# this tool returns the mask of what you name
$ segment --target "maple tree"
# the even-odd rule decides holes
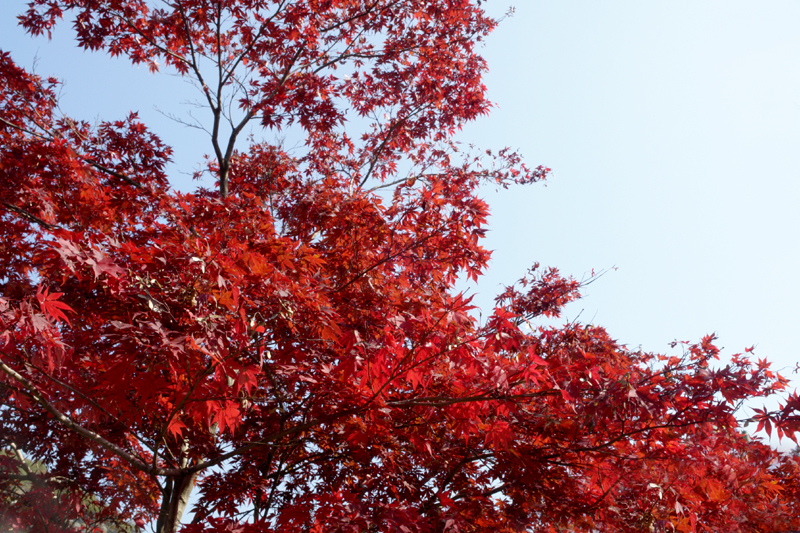
[[[478,280],[491,254],[482,247],[489,207],[478,196],[482,183],[505,187],[544,180],[548,168],[527,168],[516,153],[467,150],[452,140],[459,127],[490,110],[481,79],[485,66],[475,47],[498,24],[473,0],[33,0],[19,20],[31,34],[47,33],[67,14],[72,17],[79,44],[193,78],[206,107],[211,144],[205,170],[216,177],[217,188],[184,193],[170,189],[166,170],[172,151],[134,115],[94,125],[62,115],[57,108],[57,81],[30,74],[0,53],[0,402],[0,448],[17,450],[44,467],[24,475],[65,496],[67,517],[46,527],[90,530],[103,520],[142,525],[154,520],[156,532],[556,531],[779,531],[798,527],[798,461],[748,439],[735,416],[742,402],[783,390],[788,382],[746,351],[717,369],[714,338],[677,346],[673,356],[630,351],[598,326],[571,323],[558,327],[541,325],[579,295],[582,283],[538,266],[502,293],[485,321],[454,285],[461,275]],[[290,154],[277,143],[241,141],[244,129],[256,123],[268,131],[291,128],[304,136],[305,149]],[[778,412],[757,411],[758,428],[795,437],[800,399],[795,394]],[[39,527],[37,507],[24,498],[0,498],[0,507],[15,531]],[[19,460],[2,453],[0,491],[17,495]],[[191,496],[196,497],[191,523],[180,526]]]

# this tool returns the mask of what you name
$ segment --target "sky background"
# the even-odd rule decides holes
[[[797,246],[800,215],[800,3],[794,1],[657,1],[519,0],[513,17],[505,19],[481,50],[491,69],[485,78],[495,112],[464,129],[459,138],[485,148],[517,148],[532,166],[543,164],[554,170],[547,184],[484,193],[493,210],[487,246],[495,251],[489,273],[472,291],[481,307],[488,308],[497,292],[520,277],[535,261],[581,279],[591,272],[615,268],[586,288],[584,299],[567,307],[566,317],[605,326],[613,337],[632,348],[670,354],[670,340],[694,341],[715,332],[728,355],[753,346],[796,384],[800,382],[792,371],[799,360],[796,337],[800,334],[800,253]],[[53,41],[26,37],[13,18],[24,9],[25,0],[3,0],[0,10],[0,47],[28,69],[38,54],[37,73],[56,76],[66,82],[61,101],[65,113],[80,119],[119,119],[133,110],[176,151],[172,183],[187,191],[193,187],[187,176],[210,145],[204,134],[175,124],[154,109],[182,113],[181,103],[196,96],[191,87],[176,77],[150,75],[147,69],[79,50],[72,41],[68,24],[56,29]],[[511,6],[506,0],[492,0],[485,4],[491,13],[501,16]]]

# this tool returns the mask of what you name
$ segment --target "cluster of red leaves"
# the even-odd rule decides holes
[[[680,531],[775,531],[798,526],[798,463],[744,437],[734,416],[741,402],[783,390],[787,381],[742,354],[722,369],[708,365],[718,354],[710,337],[672,357],[628,351],[599,327],[571,324],[561,327],[535,326],[537,316],[557,316],[564,305],[579,296],[580,283],[548,270],[505,290],[485,323],[477,319],[469,299],[453,290],[458,276],[479,277],[491,255],[481,245],[489,209],[479,197],[480,184],[526,183],[544,178],[547,168],[528,169],[509,150],[477,157],[449,141],[456,128],[488,109],[480,79],[484,64],[472,48],[495,24],[471,0],[310,0],[289,2],[176,0],[156,9],[144,0],[35,0],[22,22],[34,33],[48,31],[64,11],[73,11],[80,44],[156,65],[156,59],[201,82],[212,110],[221,102],[201,77],[201,57],[217,59],[220,87],[237,85],[243,112],[269,127],[300,123],[308,138],[308,153],[294,157],[266,142],[238,150],[214,142],[216,171],[230,177],[230,188],[186,194],[169,191],[164,169],[171,152],[134,117],[95,126],[57,116],[54,83],[30,75],[0,54],[0,347],[0,447],[19,449],[47,468],[37,479],[57,482],[60,493],[95,497],[91,515],[80,504],[63,510],[89,531],[101,516],[140,523],[158,517],[158,533],[175,531],[187,495],[196,483],[199,496],[187,533],[325,532]],[[18,480],[6,464],[0,484],[0,511],[21,531],[35,523],[38,508],[19,496]],[[762,421],[793,437],[799,401],[795,395],[781,413],[762,413]],[[343,134],[346,108],[375,119],[359,140]],[[336,77],[335,68],[351,68],[351,75]]]

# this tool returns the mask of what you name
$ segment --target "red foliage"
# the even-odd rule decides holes
[[[478,195],[482,183],[505,186],[543,180],[549,168],[528,169],[514,152],[464,152],[451,138],[462,124],[488,111],[475,44],[496,26],[475,0],[176,0],[155,6],[144,0],[34,0],[20,20],[31,33],[49,32],[65,12],[73,15],[80,45],[158,67],[159,62],[197,81],[207,99],[217,190],[184,194],[169,190],[165,168],[172,152],[134,116],[93,126],[57,114],[55,82],[30,75],[0,54],[0,402],[0,447],[22,451],[47,469],[28,473],[2,454],[0,517],[12,517],[11,530],[42,526],[32,499],[20,497],[24,481],[65,496],[60,518],[88,531],[108,519],[142,523],[157,518],[158,533],[176,531],[191,490],[200,494],[188,532],[543,531],[776,531],[798,527],[798,463],[744,437],[735,416],[741,402],[782,390],[787,381],[744,354],[718,370],[708,363],[718,355],[711,336],[671,357],[628,351],[599,327],[570,324],[560,327],[536,326],[537,316],[557,317],[563,305],[579,297],[580,284],[551,269],[504,291],[485,323],[476,319],[470,300],[453,289],[458,276],[478,278],[491,255],[481,245],[489,209]],[[293,156],[266,142],[237,148],[237,135],[252,120],[272,129],[300,125],[308,150]],[[780,413],[759,413],[759,426],[794,437],[800,402],[795,394]],[[227,113],[230,99],[239,103],[238,119]],[[219,125],[228,119],[233,132],[225,136]],[[348,123],[348,110],[363,118]]]

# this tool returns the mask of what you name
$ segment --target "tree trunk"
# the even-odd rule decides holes
[[[156,533],[176,533],[180,524],[182,516],[188,503],[189,497],[193,489],[197,473],[182,475],[176,478],[167,478],[162,494],[162,502],[156,526]]]
[[[219,181],[220,179],[219,186],[220,196],[225,199],[228,195],[228,184],[229,170],[230,170],[228,162],[220,162]]]

